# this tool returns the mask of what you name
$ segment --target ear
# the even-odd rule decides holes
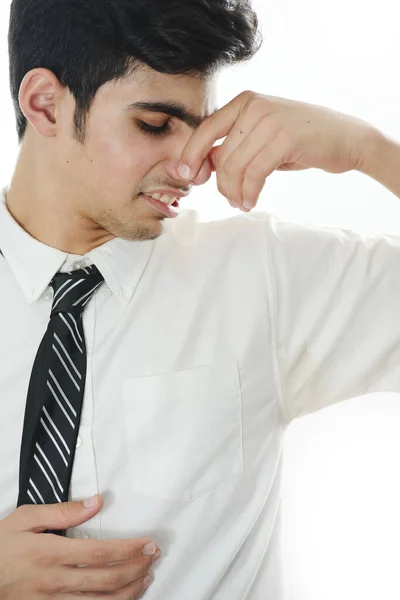
[[[59,104],[63,96],[65,89],[61,84],[56,76],[50,70],[42,68],[38,68],[32,70],[26,74],[21,84],[19,92],[19,103],[21,110],[28,121],[35,130],[41,135],[47,137],[54,137],[57,132],[57,115],[59,111]]]

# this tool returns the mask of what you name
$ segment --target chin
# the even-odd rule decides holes
[[[159,237],[164,233],[164,219],[157,218],[156,220],[152,219],[151,225],[148,221],[136,222],[134,229],[127,230],[126,227],[115,236],[126,241],[145,241],[157,239]]]

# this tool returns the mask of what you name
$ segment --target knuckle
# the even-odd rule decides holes
[[[265,101],[262,97],[256,96],[254,96],[248,100],[247,107],[248,109],[252,108],[251,109],[253,113],[258,113],[263,114],[265,111]]]
[[[115,574],[111,573],[105,577],[103,585],[105,591],[111,591],[121,587],[122,584],[124,584],[124,580],[120,574]]]
[[[94,585],[93,577],[87,574],[82,574],[82,578],[80,579],[79,588],[80,589],[84,591],[84,590],[88,590],[93,589],[93,583]]]
[[[244,112],[245,116],[249,119],[249,122],[253,122],[255,120],[259,120],[258,126],[262,132],[261,127],[267,127],[268,130],[275,126],[276,128],[277,117],[275,114],[271,114],[270,108],[267,104],[267,100],[261,96],[254,96],[248,100],[244,108]]]
[[[41,538],[37,535],[34,551],[34,557],[33,561],[36,567],[43,568],[45,569],[55,565],[57,561],[57,556],[55,552],[54,546],[50,543],[50,536]]]
[[[69,543],[63,545],[59,552],[59,562],[66,565],[76,565],[75,540],[71,539],[72,540],[65,540]]]
[[[53,557],[49,554],[45,553],[36,556],[34,562],[36,567],[43,569],[46,569],[54,565],[55,561]]]
[[[74,503],[70,502],[58,503],[58,505],[59,513],[63,519],[69,519],[71,515],[74,511],[73,509],[74,507]]]
[[[99,547],[95,547],[94,549],[93,547],[92,554],[93,562],[98,565],[102,565],[107,564],[111,561],[110,557],[110,553],[104,548]]]
[[[265,98],[261,95],[253,91],[246,91],[244,97],[246,101],[245,103],[245,107],[247,108],[251,105],[252,109],[256,108],[261,107],[265,108]]]
[[[67,549],[65,557],[66,559],[66,564],[71,565],[72,565],[76,564],[76,560],[74,551],[72,547],[71,547]]]
[[[38,582],[37,590],[41,593],[51,595],[55,593],[61,593],[65,591],[65,587],[61,581],[59,576],[51,575],[47,575]]]
[[[244,90],[239,96],[245,99],[250,100],[255,94],[255,92],[251,90]]]

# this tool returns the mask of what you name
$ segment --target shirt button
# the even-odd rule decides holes
[[[105,287],[104,290],[104,295],[110,297],[112,294],[111,290],[107,287]]]
[[[76,448],[79,448],[81,444],[81,440],[80,436],[78,436],[76,446]]]
[[[50,293],[46,293],[45,295],[44,293],[43,299],[46,301],[50,301],[52,298],[52,294]]]
[[[85,261],[83,259],[82,261],[78,261],[73,265],[72,270],[78,270],[86,267],[87,265]]]

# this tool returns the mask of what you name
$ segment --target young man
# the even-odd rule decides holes
[[[145,592],[149,600],[281,600],[283,596],[279,543],[279,491],[284,431],[293,419],[354,396],[377,391],[400,392],[400,277],[400,240],[386,235],[367,240],[354,232],[282,223],[267,213],[241,215],[216,223],[197,223],[191,210],[179,217],[179,199],[216,173],[220,193],[247,212],[255,206],[266,179],[275,170],[319,168],[334,174],[358,168],[400,197],[400,146],[365,122],[318,107],[246,91],[216,112],[214,74],[227,63],[251,58],[259,47],[257,20],[246,0],[27,0],[13,0],[10,25],[10,74],[21,148],[13,177],[0,202],[0,396],[2,415],[0,422],[0,598],[71,599],[79,597],[133,599]],[[95,494],[95,503],[85,507],[81,500]],[[155,581],[146,590],[148,571]],[[214,147],[216,140],[227,137],[222,146]]]

